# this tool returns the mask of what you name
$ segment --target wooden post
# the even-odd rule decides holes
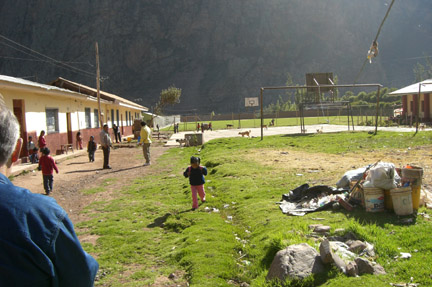
[[[96,67],[97,71],[96,76],[97,96],[98,108],[98,113],[100,124],[100,128],[104,127],[103,126],[103,120],[101,116],[101,112],[100,95],[100,74],[99,57],[98,44],[96,41],[95,45],[96,55]]]

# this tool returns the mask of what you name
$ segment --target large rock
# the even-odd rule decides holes
[[[289,246],[285,249],[278,251],[274,258],[266,278],[267,280],[276,279],[283,281],[288,278],[293,278],[302,279],[314,273],[324,272],[325,268],[321,260],[318,252],[312,247],[305,243],[301,244],[293,245]]]
[[[374,263],[366,259],[359,257],[358,256],[355,260],[355,262],[357,265],[358,269],[358,273],[359,275],[366,274],[372,274],[377,275],[382,274],[386,274],[385,270],[384,269],[381,265]]]

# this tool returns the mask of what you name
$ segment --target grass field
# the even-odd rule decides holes
[[[235,128],[259,128],[261,120],[258,118],[255,119],[243,119],[239,121],[238,119],[229,120],[221,121],[212,121],[212,128],[215,130],[222,129],[226,129],[228,124]],[[348,120],[347,116],[333,116],[329,117],[305,117],[305,125],[333,124],[338,125],[348,125]],[[300,126],[300,118],[298,117],[296,118],[281,118],[275,119],[275,126]],[[350,117],[350,125],[352,125],[352,121],[354,121],[354,125],[362,125],[367,122],[371,125],[375,125],[375,117],[355,116],[351,119]],[[190,131],[196,129],[196,122],[183,122],[179,124],[179,131]],[[383,125],[386,119],[385,117],[379,117],[379,125]],[[265,125],[269,125],[271,118],[265,118],[263,121]],[[171,130],[174,128],[170,126],[161,130]]]
[[[422,286],[432,286],[432,225],[428,217],[432,212],[423,208],[418,211],[427,215],[410,216],[412,223],[407,223],[391,212],[366,213],[361,207],[350,213],[344,210],[316,212],[300,217],[284,216],[276,203],[284,193],[306,182],[333,185],[342,174],[337,174],[330,168],[298,176],[301,167],[292,164],[282,168],[276,164],[277,159],[266,159],[272,152],[280,156],[281,151],[294,155],[300,160],[312,164],[318,153],[321,158],[340,159],[337,163],[343,167],[347,158],[368,155],[372,158],[374,153],[384,154],[419,147],[431,148],[432,132],[425,132],[415,137],[410,134],[382,132],[375,136],[360,133],[348,133],[266,137],[263,142],[258,139],[234,138],[214,140],[201,147],[172,148],[158,161],[158,173],[137,180],[131,185],[125,187],[116,199],[92,203],[85,211],[91,219],[77,226],[82,233],[98,236],[96,245],[86,244],[84,248],[97,256],[100,264],[100,277],[95,286],[166,286],[157,282],[172,273],[177,274],[178,285],[185,286],[186,281],[192,286],[239,286],[243,282],[256,286],[280,286],[275,282],[266,282],[265,277],[275,253],[291,244],[306,242],[317,249],[319,242],[310,237],[309,224],[321,223],[329,224],[333,230],[343,228],[356,234],[358,238],[374,244],[377,255],[376,261],[386,269],[387,275],[373,276],[347,277],[331,267],[324,274],[313,276],[301,282],[286,282],[287,286],[390,286],[389,283],[409,282],[411,277]],[[190,187],[187,180],[181,174],[188,167],[190,155],[198,155],[209,171],[206,181],[207,202],[195,211],[191,211]],[[413,256],[408,260],[397,260],[393,258],[400,252],[410,252]],[[205,212],[204,207],[216,208],[219,212]],[[324,219],[318,223],[315,218]],[[91,190],[92,193],[104,191]]]

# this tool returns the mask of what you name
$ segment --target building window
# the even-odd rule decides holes
[[[85,108],[85,120],[86,128],[91,128],[91,109],[89,108]]]
[[[58,109],[48,108],[46,110],[46,120],[47,130],[47,134],[59,132],[58,113]]]
[[[119,118],[119,110],[116,110],[117,124],[118,127],[120,127]]]
[[[132,126],[132,122],[131,113],[130,111],[128,112],[129,116],[129,125]]]
[[[410,104],[410,112],[413,112],[414,102],[415,101],[411,101]]]
[[[94,109],[94,127],[99,128],[99,114],[98,109]]]
[[[129,124],[128,113],[129,112],[125,111],[125,116],[126,126],[130,125]]]

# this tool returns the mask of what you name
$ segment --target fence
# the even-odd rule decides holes
[[[205,115],[181,116],[181,122],[207,122],[214,121],[233,120],[256,119],[260,119],[260,110],[255,110],[257,111],[246,113],[237,113],[213,115]],[[306,117],[321,117],[348,116],[348,111],[345,107],[344,109],[325,109],[305,110],[303,114]],[[364,107],[352,107],[351,114],[362,122],[370,119],[373,120],[376,115],[376,108]],[[265,119],[292,118],[300,117],[299,111],[281,111],[279,112],[267,113],[263,114]],[[379,116],[381,119],[393,117],[393,109],[381,108],[379,111]]]

